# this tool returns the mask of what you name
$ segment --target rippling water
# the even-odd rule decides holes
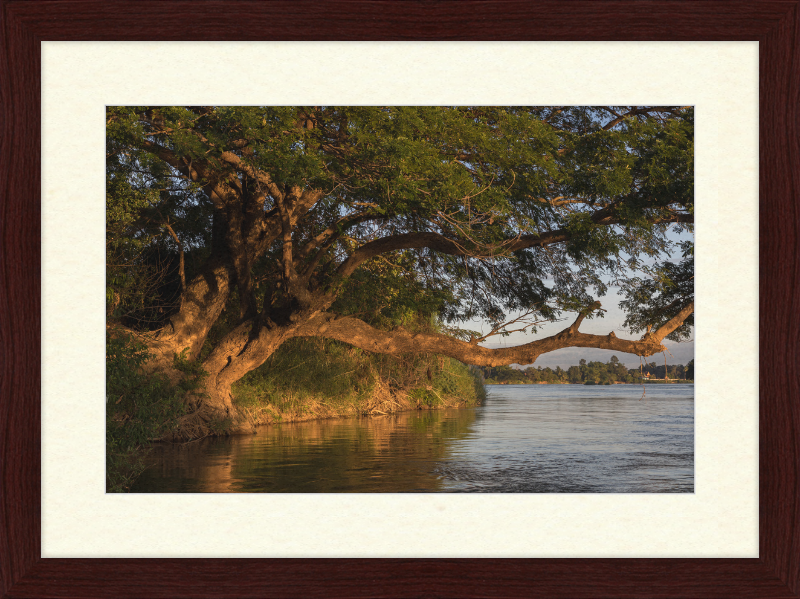
[[[514,492],[543,493],[685,493],[694,491],[693,385],[649,385],[642,400],[642,386],[516,385],[488,387],[488,400],[479,408],[410,412],[387,416],[316,421],[262,427],[257,435],[208,440],[186,445],[162,445],[156,450],[155,462],[134,485],[133,492]]]

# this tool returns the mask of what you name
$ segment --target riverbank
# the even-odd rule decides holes
[[[480,369],[469,367],[453,359],[430,355],[401,357],[394,357],[370,353],[342,343],[317,339],[296,339],[287,343],[261,367],[246,376],[234,386],[234,404],[252,426],[362,415],[382,415],[411,410],[475,406],[486,398]]]
[[[449,408],[471,407],[480,404],[476,397],[466,398],[437,392],[433,386],[407,391],[400,390],[392,392],[385,384],[379,381],[368,396],[349,404],[333,404],[326,398],[307,397],[296,403],[289,409],[280,409],[271,402],[260,400],[244,405],[239,401],[234,400],[234,404],[252,426],[257,426],[357,416],[377,416],[415,410],[431,410]],[[290,393],[286,402],[293,402]]]
[[[143,346],[127,338],[107,338],[107,389],[106,468],[108,492],[127,492],[144,469],[148,452],[155,441],[192,442],[207,437],[223,436],[252,431],[255,426],[363,415],[381,415],[407,411],[476,406],[486,397],[481,371],[452,359],[429,355],[394,357],[370,353],[339,342],[316,339],[297,339],[287,342],[263,365],[240,380],[232,389],[237,418],[211,419],[203,416],[202,396],[197,394],[203,373],[177,359],[176,366],[186,376],[176,384],[161,376],[144,373],[142,366],[149,356]]]

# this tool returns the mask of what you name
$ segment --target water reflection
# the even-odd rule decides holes
[[[261,427],[256,435],[207,440],[182,446],[159,446],[154,454],[155,465],[150,467],[135,484],[133,492],[431,492],[442,491],[442,480],[431,473],[433,464],[446,458],[453,440],[467,438],[476,417],[476,409],[453,409],[449,410],[406,412],[387,416],[313,421]]]
[[[649,390],[641,402],[641,386],[588,387],[560,385],[490,386],[488,401],[479,408],[413,412],[377,417],[314,421],[262,427],[257,435],[207,440],[182,446],[165,445],[156,450],[155,463],[135,484],[132,492],[477,492],[600,493],[692,492],[694,487],[694,406],[692,386],[665,385]]]

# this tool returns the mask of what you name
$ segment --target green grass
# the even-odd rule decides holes
[[[473,371],[456,360],[429,355],[406,356],[400,358],[367,352],[340,342],[321,339],[296,338],[288,341],[262,366],[244,377],[233,388],[236,405],[267,421],[373,413],[383,413],[405,409],[442,407],[448,405],[473,405],[482,401],[484,391],[478,370]]]

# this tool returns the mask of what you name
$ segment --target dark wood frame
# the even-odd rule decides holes
[[[3,117],[0,144],[0,457],[0,596],[5,597],[383,597],[773,597],[800,597],[800,404],[798,400],[798,342],[800,338],[800,251],[798,247],[800,160],[800,0],[750,1],[681,0],[429,1],[390,2],[361,0],[246,2],[59,0],[0,0],[2,19],[0,26],[0,103]],[[757,559],[48,559],[40,558],[41,288],[40,249],[40,42],[46,40],[299,40],[476,39],[497,40],[758,40],[760,47],[760,555]]]

